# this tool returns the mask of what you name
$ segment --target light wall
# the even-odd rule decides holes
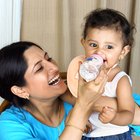
[[[32,41],[38,44],[44,48],[50,55],[52,57],[56,60],[61,71],[66,71],[71,59],[80,54],[84,54],[83,48],[80,41],[81,40],[82,28],[83,18],[92,10],[99,8],[112,8],[120,11],[125,14],[128,19],[131,23],[135,22],[138,30],[139,32],[140,27],[140,1],[138,0],[87,0],[31,0],[23,0],[23,10],[22,21],[21,36],[21,40],[25,40]],[[139,85],[140,81],[140,77],[139,70],[138,66],[140,66],[140,46],[139,48],[140,40],[139,38],[140,34],[138,31],[135,36],[136,41],[135,46],[129,54],[121,64],[122,69],[126,71],[131,77],[133,82],[133,92],[140,93],[140,87]]]

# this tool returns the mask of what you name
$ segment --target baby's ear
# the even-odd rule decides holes
[[[83,38],[81,38],[81,43],[84,47],[85,45],[85,39]]]
[[[128,54],[130,50],[130,46],[128,45],[124,47],[123,48],[120,55],[119,60],[121,60]]]

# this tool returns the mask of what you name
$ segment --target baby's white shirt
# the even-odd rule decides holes
[[[98,112],[94,112],[90,117],[89,120],[93,125],[93,131],[87,134],[84,134],[84,136],[89,137],[96,137],[107,136],[119,134],[126,132],[130,129],[129,128],[128,126],[120,126],[109,123],[105,124],[101,122],[98,118],[99,114]],[[105,91],[102,95],[102,96],[115,97],[116,97],[116,90],[118,82],[123,76],[127,76],[129,79],[131,85],[132,87],[132,83],[130,77],[123,71],[122,71],[118,73],[111,82],[107,82],[107,84],[105,86]]]

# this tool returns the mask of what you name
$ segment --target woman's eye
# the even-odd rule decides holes
[[[99,46],[95,43],[90,43],[90,46],[92,47],[96,47]]]
[[[107,49],[113,49],[113,46],[109,45],[108,44]]]
[[[41,66],[35,71],[38,72],[43,70],[43,67]]]
[[[50,57],[46,60],[50,62],[52,61],[52,58]]]
[[[48,56],[47,52],[46,52],[44,57],[45,59],[46,60],[50,62],[52,61],[52,58]]]
[[[51,62],[52,60],[52,58],[46,55],[45,58],[47,61]]]

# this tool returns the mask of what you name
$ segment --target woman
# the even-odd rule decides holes
[[[51,59],[47,53],[41,49],[41,47],[31,42],[17,42],[0,49],[0,96],[5,99],[11,102],[11,107],[3,112],[0,116],[0,132],[1,140],[13,140],[27,139],[46,140],[58,140],[56,139],[65,140],[80,140],[82,136],[87,121],[92,111],[93,106],[96,100],[100,97],[107,79],[105,75],[101,73],[98,78],[94,81],[87,83],[80,78],[79,82],[78,93],[78,97],[74,106],[73,110],[71,105],[67,103],[62,101],[59,96],[65,93],[67,88],[60,76],[58,68],[55,63],[53,59]],[[66,122],[66,118],[71,109],[72,110]],[[95,83],[99,83],[98,85]]]

